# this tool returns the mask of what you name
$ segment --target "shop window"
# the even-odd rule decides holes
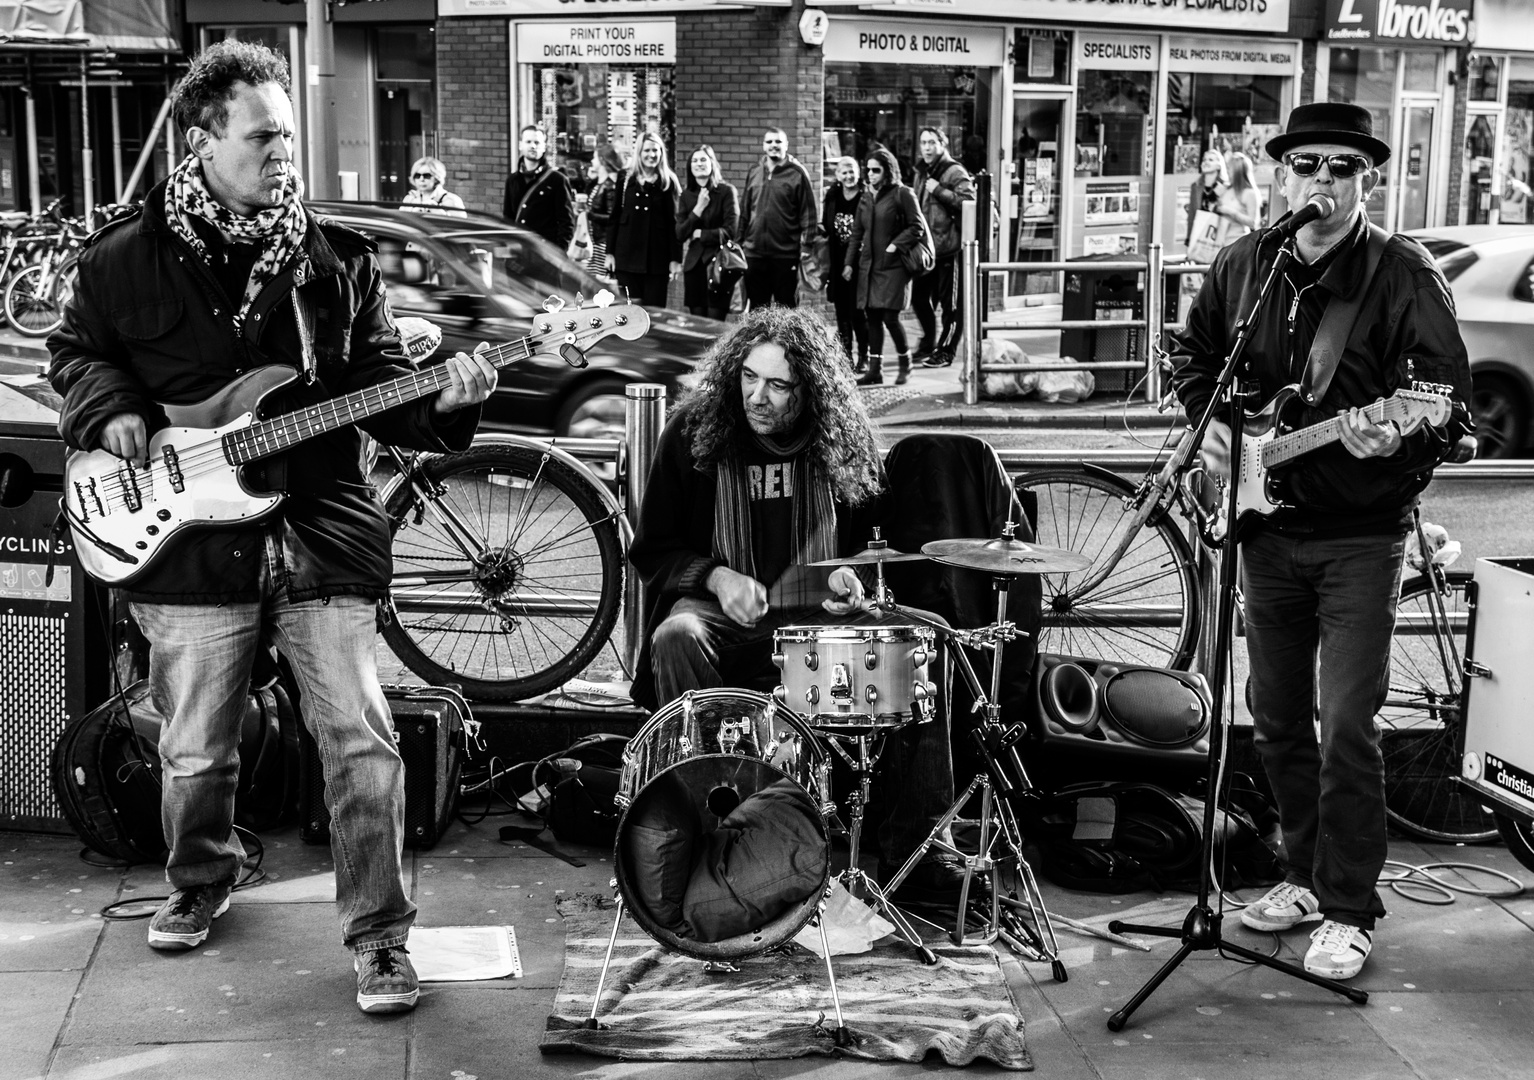
[[[1041,83],[1068,84],[1069,77],[1070,36],[1068,32],[1019,28],[1014,31],[1013,48],[1013,63],[1014,81],[1018,83]]]
[[[1402,91],[1436,93],[1440,92],[1439,73],[1442,60],[1442,54],[1436,50],[1420,49],[1404,49],[1403,54],[1404,66]]]
[[[1489,224],[1495,178],[1493,171],[1496,140],[1497,115],[1493,113],[1472,113],[1468,115],[1465,139],[1464,169],[1460,193],[1460,220],[1467,224]]]
[[[1330,52],[1330,73],[1326,100],[1349,102],[1365,108],[1371,113],[1374,131],[1388,141],[1392,126],[1396,72],[1400,50],[1371,48],[1334,48]],[[1373,223],[1383,226],[1385,210],[1385,184],[1379,184],[1368,201],[1367,211]]]
[[[1087,70],[1081,73],[1079,81],[1075,174],[1082,177],[1139,175],[1145,171],[1145,133],[1152,106],[1152,72]]]
[[[1502,223],[1528,224],[1534,221],[1534,210],[1531,206],[1531,160],[1534,156],[1534,60],[1514,59],[1510,62],[1503,139],[1503,173],[1501,186],[1500,219]]]
[[[1502,65],[1503,57],[1474,54],[1470,57],[1468,79],[1469,86],[1468,100],[1475,101],[1496,102],[1499,98]]]
[[[379,199],[392,202],[403,199],[411,188],[408,175],[411,164],[422,156],[438,156],[435,81],[435,39],[430,25],[377,28],[375,42],[376,74],[376,140],[379,176]],[[452,187],[452,168],[470,163],[448,161],[450,191]]]
[[[862,161],[876,144],[888,148],[899,161],[903,180],[909,184],[915,164],[920,160],[916,139],[919,127],[941,127],[949,137],[949,152],[972,173],[985,168],[988,160],[989,88],[974,69],[937,66],[829,62],[825,64],[824,165],[827,184],[833,182],[836,158],[851,155]]]
[[[577,192],[586,192],[593,182],[592,163],[599,145],[612,142],[628,162],[632,157],[640,135],[647,132],[658,134],[666,147],[671,167],[676,170],[674,82],[674,68],[670,65],[626,65],[593,63],[570,66],[532,65],[533,93],[537,108],[533,120],[542,123],[549,138],[549,160],[570,175]]]

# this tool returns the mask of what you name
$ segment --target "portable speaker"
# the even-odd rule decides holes
[[[1160,668],[1115,664],[1088,658],[1041,654],[1035,664],[1033,683],[1037,713],[1032,733],[1043,743],[1154,760],[1187,764],[1201,760],[1208,755],[1211,701],[1203,675]]]
[[[475,727],[467,703],[456,690],[440,687],[385,687],[385,694],[391,709],[396,743],[405,767],[405,800],[404,847],[427,850],[437,842],[457,808],[466,730]],[[300,837],[307,844],[328,844],[330,837],[330,815],[324,799],[324,778],[316,743],[305,728],[303,737],[304,749],[300,783]]]

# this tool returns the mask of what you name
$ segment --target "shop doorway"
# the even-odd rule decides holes
[[[1430,220],[1436,170],[1434,160],[1435,121],[1437,113],[1437,101],[1414,101],[1407,99],[1401,111],[1401,131],[1396,141],[1400,151],[1396,156],[1394,189],[1398,192],[1394,227],[1397,232],[1427,227]]]
[[[1061,193],[1061,164],[1069,148],[1065,145],[1068,96],[1063,94],[1015,96],[1006,170],[1010,180],[1007,213],[1007,240],[1005,257],[1016,262],[1060,262],[1064,229]],[[1007,291],[1012,295],[1060,294],[1060,273],[1052,271],[1034,272],[1012,272]]]
[[[1500,143],[1501,112],[1470,112],[1467,119],[1464,153],[1464,174],[1461,187],[1463,208],[1461,218],[1465,224],[1496,224],[1496,178],[1499,173],[1496,160],[1497,149]]]

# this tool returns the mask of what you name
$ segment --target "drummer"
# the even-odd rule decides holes
[[[884,476],[872,428],[835,336],[820,319],[798,310],[774,306],[753,310],[715,344],[699,366],[700,382],[687,394],[661,434],[629,558],[646,583],[645,634],[630,695],[651,711],[690,690],[729,686],[768,691],[780,681],[771,660],[775,631],[789,624],[901,622],[867,614],[864,583],[852,566],[816,567],[808,565],[862,550],[878,523]],[[887,880],[928,834],[954,798],[946,694],[934,722],[911,725],[886,740],[877,787],[889,810],[878,826],[881,880]],[[901,884],[896,900],[956,904],[965,871],[956,859],[933,853]]]

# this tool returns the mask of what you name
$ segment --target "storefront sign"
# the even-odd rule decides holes
[[[790,7],[792,0],[437,0],[438,17],[471,16],[585,16],[615,14],[628,15],[760,6],[775,7]]]
[[[886,63],[992,68],[1002,66],[1005,61],[1005,28],[956,24],[938,25],[912,21],[846,18],[832,18],[823,47],[825,60],[845,62]]]
[[[1077,67],[1096,69],[1153,71],[1158,69],[1159,53],[1159,41],[1153,38],[1089,33],[1077,34]]]
[[[521,24],[517,28],[517,60],[521,63],[540,63],[672,64],[676,57],[676,24],[674,18],[647,21],[631,20],[589,19],[580,21],[553,21]]]
[[[891,0],[889,10],[953,16],[984,16],[1008,19],[1106,23],[1126,28],[1164,30],[1169,29],[1287,32],[1291,0]]]
[[[1470,44],[1473,40],[1473,0],[1327,0],[1325,31],[1326,40],[1348,44],[1373,41],[1441,45]]]
[[[1298,76],[1300,72],[1300,43],[1293,41],[1248,40],[1213,38],[1173,38],[1169,41],[1169,69],[1178,72],[1241,72],[1259,75]]]

